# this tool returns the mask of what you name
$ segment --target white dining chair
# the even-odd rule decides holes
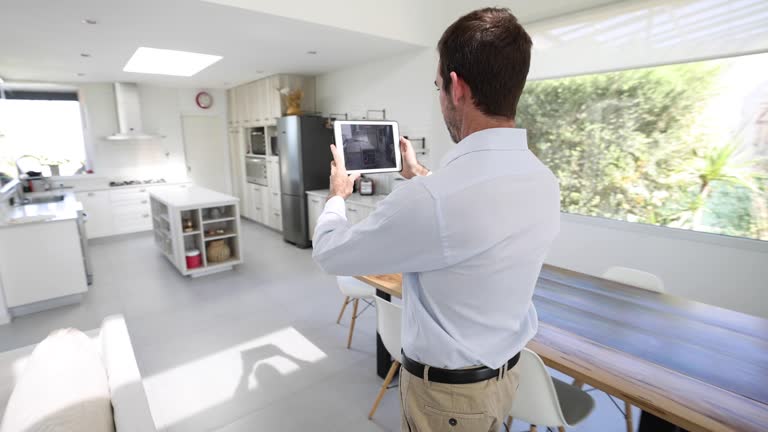
[[[661,278],[654,274],[636,269],[619,266],[613,266],[603,272],[602,277],[604,279],[632,286],[656,293],[664,293],[665,289],[663,281]],[[619,409],[624,417],[627,432],[634,432],[634,428],[631,403],[625,400],[624,403],[624,410]],[[582,389],[584,383],[578,380],[574,380],[572,385]],[[619,407],[612,395],[608,394],[609,398],[611,398],[616,406]]]
[[[383,344],[394,360],[385,378],[380,390],[369,414],[368,419],[372,419],[382,398],[389,386],[401,362],[401,329],[402,309],[401,307],[379,297],[374,297],[376,305],[377,315],[377,329]]]
[[[665,289],[663,281],[657,276],[651,273],[626,267],[615,266],[609,268],[602,274],[602,278],[643,289],[649,291],[663,293]]]
[[[371,300],[375,295],[375,288],[352,277],[344,276],[337,276],[337,283],[340,290],[345,297],[342,307],[337,319],[337,324],[339,324],[346,308],[349,303],[353,303],[353,309],[348,338],[347,346],[348,350],[351,346],[356,320],[366,309],[373,305]],[[359,300],[362,300],[367,305],[358,313]]]
[[[541,358],[531,350],[524,348],[518,365],[520,381],[513,404],[512,409],[507,420],[507,427],[511,430],[513,419],[519,419],[530,424],[530,432],[536,432],[538,426],[557,427],[560,432],[564,431],[566,427],[574,426],[583,420],[592,412],[595,404],[593,398],[585,391],[550,376]]]

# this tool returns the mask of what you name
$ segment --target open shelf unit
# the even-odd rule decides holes
[[[156,245],[182,274],[194,277],[230,269],[235,265],[242,263],[240,236],[240,230],[238,199],[202,189],[207,194],[217,198],[214,202],[189,204],[190,196],[179,196],[178,202],[174,202],[175,196],[160,193],[150,195]],[[191,268],[187,266],[186,252],[193,249],[199,250],[201,255],[201,266]],[[187,192],[194,193],[194,188]]]

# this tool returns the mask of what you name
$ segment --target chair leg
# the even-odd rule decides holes
[[[513,422],[513,418],[510,414],[507,419],[507,430],[511,430],[511,429]]]
[[[580,389],[584,386],[584,382],[577,380],[579,379],[574,379],[574,381],[572,383],[573,386]]]
[[[353,313],[349,332],[347,348],[351,348],[351,343],[353,335],[356,319],[358,307],[359,299],[355,299],[353,305]]]
[[[632,405],[628,402],[625,401],[625,416],[627,432],[634,432],[633,424],[632,411]]]
[[[537,426],[532,424],[531,426],[530,424],[530,427],[529,432],[537,432]]]
[[[393,378],[396,372],[400,365],[400,363],[394,360],[385,378],[383,384],[368,416],[369,420],[371,420],[375,413],[381,400]]]
[[[345,309],[349,302],[349,296],[346,296],[340,312],[337,319],[337,324],[339,324],[345,310]]]
[[[558,426],[558,432],[565,432],[565,428],[562,426]]]

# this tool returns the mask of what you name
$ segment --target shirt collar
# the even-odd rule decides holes
[[[440,166],[445,167],[457,159],[467,154],[480,151],[499,150],[505,151],[514,150],[519,151],[528,149],[527,140],[527,134],[525,129],[513,128],[491,128],[475,132],[461,140],[454,149],[442,158]]]

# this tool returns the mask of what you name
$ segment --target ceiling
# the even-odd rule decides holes
[[[0,75],[5,81],[19,80],[73,82],[129,81],[186,87],[228,87],[278,72],[316,74],[415,48],[411,44],[271,15],[191,0],[46,0],[15,0],[4,4],[0,16]],[[192,77],[175,77],[122,72],[124,65],[139,46],[189,51],[223,56],[222,60]],[[88,17],[97,20],[99,24],[89,25],[80,22]],[[317,51],[318,55],[307,55],[310,50]],[[81,57],[81,53],[91,54],[89,58]]]
[[[396,20],[386,19],[392,26],[381,26],[382,16],[371,12],[375,4],[353,10],[355,15],[336,18],[334,13],[316,14],[301,5],[318,4],[315,0],[291,0],[276,2],[218,0],[218,3],[236,3],[240,7],[195,0],[12,0],[4,3],[0,17],[0,76],[7,81],[80,82],[128,81],[182,87],[229,87],[275,73],[319,74],[433,44],[427,33],[396,31]],[[123,67],[138,46],[189,51],[223,56],[222,60],[192,77],[175,77],[122,72]],[[501,0],[501,5],[510,7],[523,22],[560,15],[616,1],[606,0],[537,1]],[[425,27],[437,27],[439,22],[449,22],[462,13],[480,6],[478,0],[419,0],[426,3],[413,10],[416,15],[402,21],[400,29],[423,22]],[[393,1],[397,14],[405,14],[409,0]],[[325,7],[342,7],[346,4],[340,0],[326,0]],[[81,22],[85,19],[95,19],[99,24],[89,25]],[[396,34],[419,35],[406,40]]]

